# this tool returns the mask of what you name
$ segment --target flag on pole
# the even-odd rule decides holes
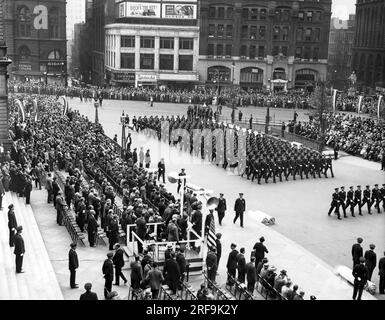
[[[358,111],[357,109],[358,115],[360,113],[362,104],[363,96],[361,95],[359,96],[358,107]]]
[[[207,236],[207,242],[208,248],[213,248],[217,249],[216,246],[216,240],[215,225],[214,218],[212,218],[210,222],[208,231]]]
[[[337,111],[336,110],[337,94],[337,89],[333,89],[333,112]]]
[[[381,94],[379,97],[378,103],[377,114],[378,119],[380,119],[380,110],[381,104],[383,97]]]

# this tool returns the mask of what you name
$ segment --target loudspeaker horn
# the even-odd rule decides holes
[[[178,179],[178,174],[175,172],[171,172],[168,176],[167,178],[170,183],[174,184],[178,182],[179,178]]]
[[[209,210],[213,210],[216,209],[219,203],[219,199],[216,197],[212,197],[207,200],[206,205]]]

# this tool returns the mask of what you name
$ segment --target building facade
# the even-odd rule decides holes
[[[115,22],[106,26],[105,64],[108,84],[115,86],[134,86],[180,88],[192,87],[199,82],[198,70],[199,45],[198,6],[197,0],[172,1],[168,0],[158,0],[145,2],[133,1],[121,1],[117,3],[117,17]]]
[[[200,8],[200,53],[198,69],[201,81],[207,84],[236,85],[246,89],[257,89],[266,88],[274,90],[284,90],[292,88],[305,88],[311,91],[316,80],[326,80],[327,68],[329,32],[331,12],[331,0],[314,0],[294,1],[285,0],[269,1],[225,0],[214,1],[202,0]]]
[[[385,87],[385,4],[385,0],[357,0],[356,9],[356,28],[353,52],[353,58],[352,69],[357,73],[357,83],[362,88],[369,87],[373,88],[377,86]]]
[[[72,64],[73,58],[73,52],[75,33],[75,24],[85,22],[86,0],[67,0],[66,17],[67,21],[66,25],[67,45],[67,64],[69,73],[72,75],[74,71]]]
[[[66,0],[5,0],[4,5],[5,19],[4,17],[5,38],[8,48],[8,56],[13,62],[10,67],[10,75],[11,79],[18,79],[24,81],[40,81],[48,83],[59,83],[66,84],[67,80],[66,45]]]
[[[354,42],[355,30],[355,15],[349,15],[349,20],[341,20],[337,18],[332,18],[331,22],[329,40],[328,74],[328,79],[331,83],[333,87],[340,90],[345,89],[349,86],[349,78],[352,72],[351,65],[353,56],[352,51]]]

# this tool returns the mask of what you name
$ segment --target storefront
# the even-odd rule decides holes
[[[148,74],[136,73],[135,78],[135,87],[141,87],[153,89],[157,88],[158,84],[157,85],[158,76],[155,74]]]

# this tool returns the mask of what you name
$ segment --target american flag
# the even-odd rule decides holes
[[[207,234],[207,244],[209,248],[215,248],[216,250],[216,236],[215,227],[214,216],[212,216],[212,218],[210,221],[210,222]]]

